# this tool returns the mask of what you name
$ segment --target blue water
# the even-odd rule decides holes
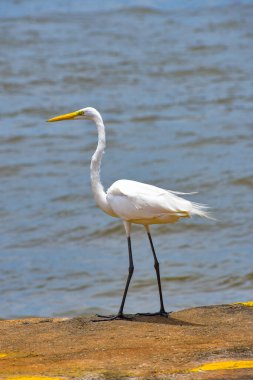
[[[76,1],[12,1],[1,1],[0,10],[1,125],[0,172],[1,188],[0,291],[1,317],[71,315],[99,312],[117,312],[126,280],[128,264],[127,246],[122,223],[104,214],[96,206],[91,193],[89,174],[89,160],[96,146],[96,130],[92,123],[80,121],[49,124],[44,122],[50,117],[87,106],[96,107],[102,113],[107,129],[107,148],[102,167],[102,177],[106,188],[119,178],[138,180],[173,190],[186,192],[197,191],[191,200],[210,204],[218,222],[208,222],[197,218],[180,221],[177,225],[154,226],[152,232],[160,263],[166,309],[173,310],[197,305],[235,302],[252,298],[253,277],[252,256],[253,122],[253,97],[252,74],[253,50],[253,5],[251,1],[225,1],[199,2],[132,1],[122,2]],[[135,271],[126,304],[126,312],[155,311],[160,307],[151,252],[143,229],[135,225],[132,236]]]

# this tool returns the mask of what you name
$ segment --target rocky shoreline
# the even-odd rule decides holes
[[[253,302],[239,304],[199,307],[170,313],[168,317],[148,317],[131,315],[132,321],[122,320],[93,323],[94,316],[89,316],[74,318],[31,318],[16,320],[0,320],[0,379],[28,380],[69,379],[167,379],[253,379]]]

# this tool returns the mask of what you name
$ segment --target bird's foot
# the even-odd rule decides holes
[[[113,320],[132,320],[132,317],[129,317],[121,313],[116,314],[118,315],[110,315],[108,316],[96,314],[97,317],[102,319],[92,320],[92,322],[112,321]]]
[[[169,314],[169,312],[164,311],[166,310],[161,310],[161,311],[153,313],[138,313],[135,315],[144,316],[161,316],[167,318],[168,318]]]

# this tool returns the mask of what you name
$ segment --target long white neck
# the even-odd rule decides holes
[[[94,120],[97,128],[98,134],[98,142],[96,150],[91,159],[90,172],[92,189],[96,203],[103,211],[109,214],[115,216],[111,208],[108,203],[104,189],[100,179],[100,170],[102,158],[106,145],[105,129],[103,121],[101,116],[98,112]]]

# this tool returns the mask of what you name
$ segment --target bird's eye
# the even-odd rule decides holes
[[[78,116],[84,116],[84,111],[79,111],[78,114]]]

